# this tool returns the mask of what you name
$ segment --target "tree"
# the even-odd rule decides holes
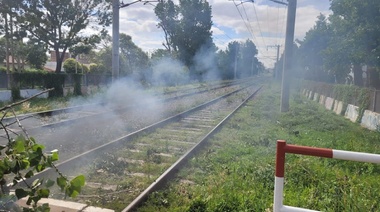
[[[242,78],[258,74],[258,61],[256,57],[258,53],[258,51],[255,45],[252,41],[248,39],[243,43],[240,45],[241,57],[242,60],[239,67],[240,71],[240,78]]]
[[[31,36],[36,38],[44,42],[56,52],[57,63],[56,70],[57,73],[61,72],[62,63],[67,49],[87,39],[86,37],[82,36],[80,32],[87,28],[92,21],[103,27],[102,32],[106,31],[104,27],[109,25],[111,20],[109,13],[110,4],[109,1],[105,2],[101,0],[89,0],[85,1],[75,0],[24,0],[21,9],[22,13],[19,13],[18,20],[22,25],[23,29],[27,30]]]
[[[325,57],[329,54],[328,49],[331,44],[331,41],[333,33],[327,21],[327,17],[322,14],[320,14],[316,23],[306,34],[303,40],[297,40],[299,46],[298,51],[294,51],[298,59],[298,64],[301,69],[301,74],[305,79],[328,82],[328,75],[337,75],[338,70],[331,66],[326,66],[325,61],[331,59],[331,57]]]
[[[178,6],[175,5],[172,0],[165,1],[163,0],[159,0],[159,2],[156,6],[155,9],[155,13],[158,18],[160,21],[157,25],[158,27],[163,29],[165,36],[165,43],[163,43],[163,46],[171,53],[172,51],[176,52],[177,50],[176,42],[175,41],[177,32],[179,29],[178,10]]]
[[[66,59],[63,65],[63,69],[64,68],[66,73],[72,74],[77,73],[83,73],[82,64],[77,61],[77,60],[73,58],[68,58],[70,59]]]
[[[134,74],[139,75],[139,73],[147,69],[149,65],[149,58],[147,54],[132,41],[132,37],[121,32],[120,37],[120,50],[124,58],[126,58],[126,61],[127,69],[123,71],[125,75],[129,75]]]
[[[359,85],[363,84],[361,78],[362,76],[361,66],[365,64],[369,66],[370,86],[380,88],[380,80],[378,71],[375,71],[380,64],[380,27],[378,24],[380,20],[380,2],[376,0],[361,1],[359,0],[332,0],[331,5],[331,9],[333,12],[329,19],[334,30],[336,38],[334,44],[342,49],[337,56],[341,58],[347,59],[348,64],[353,67],[354,79],[355,84]]]
[[[177,43],[179,53],[179,57],[181,61],[183,61],[186,66],[191,67],[193,62],[193,58],[201,47],[206,48],[212,48],[213,45],[211,27],[212,27],[211,14],[211,7],[207,1],[203,0],[181,0],[179,1],[180,25],[180,29],[178,32],[178,39],[175,40]]]
[[[27,50],[26,62],[33,68],[38,69],[43,69],[45,64],[48,59],[48,56],[46,55],[47,49],[46,45],[43,43],[32,39],[28,41],[27,46],[28,49]]]
[[[6,58],[6,41],[4,37],[0,37],[0,63],[4,63],[3,62]]]
[[[162,0],[156,5],[155,12],[160,21],[158,26],[164,30],[166,43],[164,43],[165,48],[174,55],[178,57],[185,65],[191,68],[194,63],[194,58],[199,51],[204,51],[207,49],[214,51],[216,50],[214,43],[213,45],[211,27],[212,26],[211,15],[211,7],[207,1],[203,0],[180,0],[178,6],[174,5],[173,1],[170,0],[166,1]]]

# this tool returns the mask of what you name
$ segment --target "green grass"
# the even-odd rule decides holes
[[[280,92],[279,88],[273,85],[264,86],[264,92],[237,113],[210,142],[206,148],[189,162],[185,169],[178,173],[179,178],[173,180],[165,190],[152,194],[147,202],[137,211],[272,211],[273,203],[275,149],[276,140],[280,139],[292,144],[374,153],[380,153],[380,134],[363,128],[330,111],[326,111],[323,107],[298,95],[292,95],[289,112],[280,114],[279,109]],[[380,166],[375,164],[345,161],[287,154],[284,197],[284,204],[293,206],[325,211],[376,211],[380,210],[378,199],[380,199]]]

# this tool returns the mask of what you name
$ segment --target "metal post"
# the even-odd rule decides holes
[[[112,81],[115,82],[119,77],[119,10],[120,4],[119,0],[113,0],[113,22],[112,27],[113,31],[112,36]]]
[[[296,14],[297,0],[288,0],[287,25],[286,30],[285,53],[283,70],[282,75],[282,79],[281,102],[281,112],[287,112],[289,109],[289,97],[290,77],[292,73],[292,66],[293,46],[294,38],[295,20]]]

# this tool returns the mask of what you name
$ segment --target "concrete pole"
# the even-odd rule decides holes
[[[279,61],[279,55],[280,49],[280,45],[275,46],[277,47],[277,52],[276,63],[277,65]],[[275,79],[279,79],[279,71],[278,64],[276,69],[275,71],[274,69],[275,75]]]
[[[112,35],[112,82],[115,82],[119,77],[119,12],[120,4],[119,0],[113,0],[113,6],[112,4],[113,9],[112,32],[113,32]]]
[[[282,79],[281,102],[281,112],[287,112],[289,109],[289,99],[290,85],[290,81],[292,72],[292,68],[293,46],[294,40],[295,20],[296,14],[297,0],[288,0],[287,24],[286,29],[285,53],[283,70],[282,75]]]
[[[238,44],[237,46],[236,44],[235,57],[234,72],[234,79],[236,79],[237,75],[237,63],[238,57],[239,45],[241,44]]]

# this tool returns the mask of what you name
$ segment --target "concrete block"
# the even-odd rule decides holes
[[[340,115],[342,111],[343,107],[343,103],[342,101],[334,100],[334,109],[333,109],[336,114]]]
[[[327,97],[325,101],[325,108],[329,110],[332,110],[333,109],[334,99],[330,97]]]
[[[320,94],[319,100],[319,104],[324,105],[326,97],[327,96],[321,95]]]
[[[318,101],[319,97],[319,94],[318,93],[314,93],[313,100],[314,101]]]
[[[380,125],[380,114],[375,112],[373,112],[369,110],[365,110],[362,118],[361,123],[362,126],[367,128],[371,130],[377,130],[379,125]]]
[[[309,91],[308,96],[309,99],[312,99],[313,93],[313,91]]]
[[[357,118],[359,114],[359,107],[351,104],[348,104],[345,114],[345,117],[352,121],[352,122],[356,122]]]

